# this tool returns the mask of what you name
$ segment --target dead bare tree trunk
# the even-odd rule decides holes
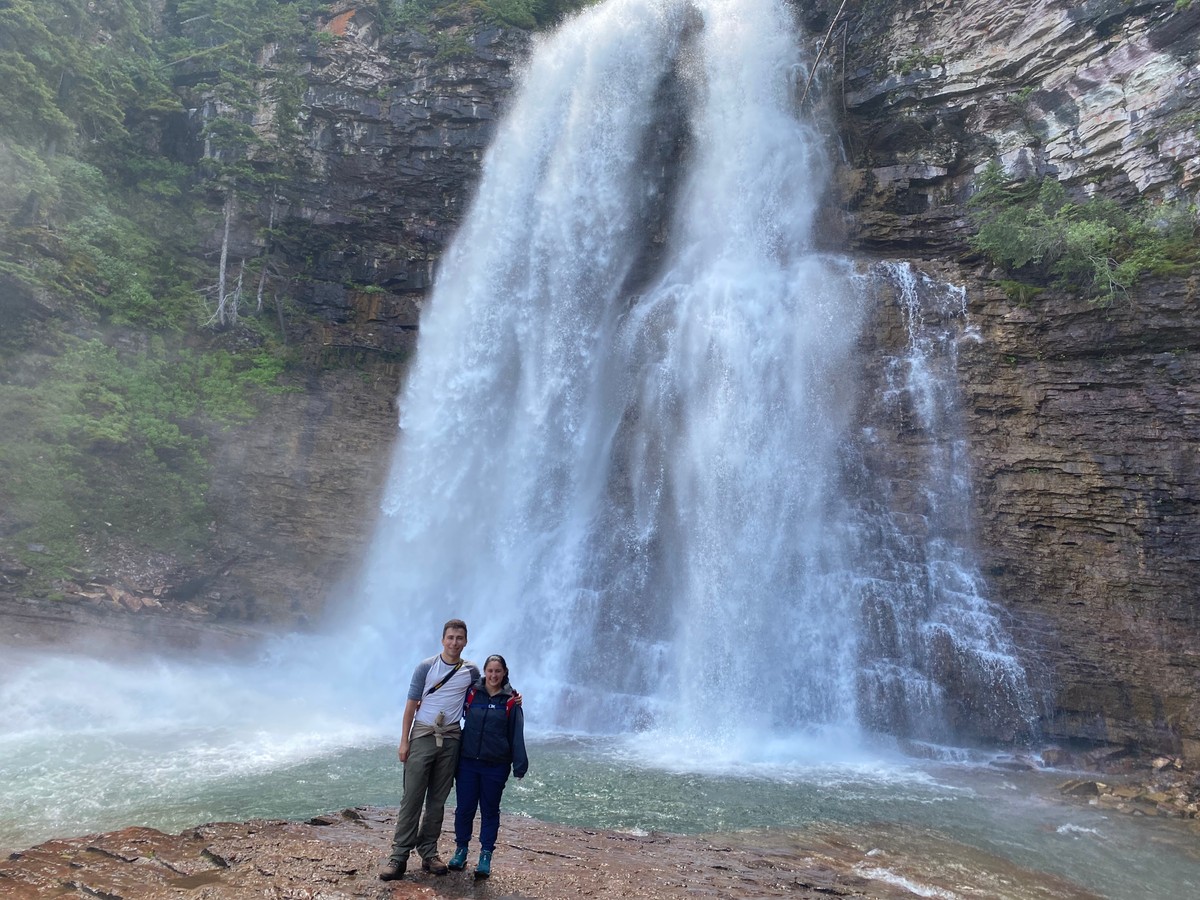
[[[276,309],[281,338],[284,347],[288,345],[286,327],[282,303],[278,293],[276,292],[273,297]]]
[[[842,0],[833,18],[830,23],[828,30],[823,41],[822,41],[809,73],[802,96],[798,107],[802,108],[807,97],[820,60],[826,49],[835,27],[846,5],[846,0]]]
[[[263,310],[263,302],[271,249],[273,227],[277,209],[278,192],[276,187],[272,193],[266,242],[264,249],[263,260],[260,270],[256,300],[256,313],[261,314]]]
[[[230,188],[224,206],[224,225],[219,264],[217,291],[218,295],[217,308],[213,318],[221,326],[226,326],[228,316],[227,309],[228,295],[225,288],[231,222],[235,207],[235,189]]]
[[[267,262],[265,258],[260,269],[256,295],[256,304],[255,313],[261,313],[263,309],[263,302],[266,278],[267,276]]]
[[[230,297],[229,321],[234,324],[238,318],[241,298],[243,289],[243,283],[245,268],[245,259],[241,259],[238,276],[235,288]]]

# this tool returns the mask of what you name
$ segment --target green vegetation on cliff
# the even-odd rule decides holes
[[[407,0],[394,6],[396,19],[411,26],[424,27],[446,17],[469,19],[477,16],[486,21],[529,29],[546,28],[552,26],[571,13],[597,2],[599,0]]]
[[[258,52],[274,40],[297,46],[309,26],[301,18],[322,4],[271,0],[181,0],[167,3],[163,23],[152,0],[14,0],[0,5],[0,396],[0,549],[35,566],[42,586],[113,541],[177,551],[200,545],[207,525],[208,437],[215,430],[253,418],[255,393],[277,390],[287,354],[273,316],[214,331],[217,302],[233,292],[214,282],[212,197],[240,189],[252,199],[268,194],[282,166],[252,160],[262,142],[246,124],[257,102]],[[299,100],[299,61],[291,50],[280,54],[267,79],[293,115]],[[282,123],[271,146],[277,155],[290,147]]]
[[[9,370],[0,391],[0,471],[5,472],[3,496],[7,528],[24,542],[17,555],[40,566],[46,576],[57,575],[92,549],[103,549],[108,538],[132,537],[149,548],[178,551],[201,540],[208,521],[205,508],[208,433],[212,428],[249,420],[255,412],[246,395],[248,386],[272,385],[280,370],[278,361],[266,353],[253,359],[249,368],[228,352],[176,350],[156,336],[135,348],[116,348],[100,339],[63,336],[54,356],[27,356],[20,371]]]
[[[1014,276],[1005,283],[1010,294],[1026,299],[1047,284],[1079,292],[1104,304],[1123,296],[1144,277],[1185,273],[1198,263],[1195,209],[1186,205],[1161,205],[1130,209],[1106,199],[1071,200],[1063,184],[1052,178],[1008,180],[995,162],[983,172],[978,190],[968,204],[976,230],[971,246]]]

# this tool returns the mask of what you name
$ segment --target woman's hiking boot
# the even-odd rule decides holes
[[[475,878],[488,878],[491,873],[491,867],[492,851],[484,850],[480,851],[479,859],[474,874]]]
[[[448,868],[455,871],[460,871],[465,869],[468,853],[468,846],[459,845],[451,858],[447,864]]]

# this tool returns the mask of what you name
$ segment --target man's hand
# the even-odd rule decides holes
[[[416,713],[420,706],[420,700],[407,700],[403,716],[402,737],[398,750],[398,757],[401,763],[406,763],[409,753],[411,731]]]
[[[523,699],[521,693],[514,689],[512,694],[517,706],[523,706]]]

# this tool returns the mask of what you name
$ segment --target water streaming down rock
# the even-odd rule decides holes
[[[877,356],[865,382],[861,429],[843,463],[851,473],[846,481],[859,487],[852,519],[861,549],[860,717],[864,723],[897,734],[943,742],[964,735],[1002,741],[1027,740],[1036,732],[1036,710],[1024,671],[995,607],[988,601],[970,548],[974,537],[970,512],[970,465],[960,417],[957,382],[958,341],[978,339],[967,322],[965,290],[917,272],[907,263],[882,263],[867,276],[899,326],[897,347],[873,349]]]
[[[445,617],[465,616],[480,652],[505,651],[523,688],[563,728],[619,731],[660,726],[736,744],[751,724],[784,734],[811,727],[866,728],[935,737],[960,699],[948,685],[1009,652],[959,548],[935,531],[904,537],[883,496],[865,489],[854,429],[864,382],[856,346],[873,297],[845,260],[813,251],[811,232],[826,173],[818,132],[797,115],[795,93],[806,69],[789,11],[774,0],[608,0],[540,42],[488,156],[473,208],[442,264],[400,408],[402,434],[368,571],[363,619],[378,651],[395,657],[397,643],[428,647]],[[934,487],[946,461],[930,458],[929,489],[941,502],[953,492]]]

